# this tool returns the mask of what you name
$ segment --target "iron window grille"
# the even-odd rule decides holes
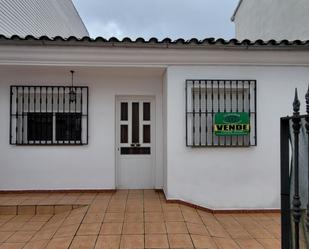
[[[257,143],[256,133],[257,135],[256,120],[256,80],[232,80],[208,79],[200,80],[190,79],[186,81],[186,146],[191,147],[242,147],[255,146]],[[214,126],[215,114],[220,112],[230,113],[235,112],[245,112],[249,114],[250,122],[250,131],[248,135],[236,136],[215,136]]]
[[[15,145],[84,145],[88,144],[88,97],[89,95],[87,86],[41,86],[19,85],[14,85],[10,87],[10,144]],[[75,91],[76,96],[75,100],[70,99],[70,92]]]

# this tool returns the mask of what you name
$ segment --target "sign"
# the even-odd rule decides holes
[[[220,136],[235,136],[248,135],[250,131],[250,120],[249,113],[243,112],[231,112],[227,113],[225,112],[215,113],[215,122],[214,127],[215,135]]]

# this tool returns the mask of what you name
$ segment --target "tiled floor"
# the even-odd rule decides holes
[[[60,194],[0,194],[0,205],[18,205],[25,209],[20,215],[0,215],[0,249],[9,248],[39,249],[43,248],[52,249],[80,248],[85,249],[110,249],[119,248],[123,249],[154,248],[173,248],[242,249],[268,248],[273,249],[280,248],[280,221],[279,214],[221,214],[215,215],[189,207],[177,204],[166,204],[163,195],[152,190],[126,190],[114,193]],[[45,205],[49,207],[43,213],[34,215],[31,205]],[[53,205],[86,205],[68,211]],[[52,208],[55,215],[50,214]]]

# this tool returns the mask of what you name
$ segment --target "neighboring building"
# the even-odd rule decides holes
[[[60,36],[65,37],[74,36],[79,37],[90,36],[74,5],[71,0],[0,0],[0,34],[8,36],[17,35],[23,37],[30,35],[37,37],[43,36],[45,35],[51,37]]]
[[[309,15],[308,17],[309,9],[309,0],[240,0],[238,5],[232,17],[232,21],[235,21],[236,38],[241,40],[245,39],[256,40],[258,39],[267,40],[273,39],[278,40],[288,39],[287,40],[309,40]]]
[[[191,40],[187,42],[181,40],[173,41],[166,39],[162,41],[137,39],[136,41],[98,38],[93,40],[33,38],[21,39],[0,37],[0,183],[0,190],[53,190],[139,188],[163,189],[168,200],[178,199],[215,210],[264,209],[280,209],[280,117],[290,114],[295,86],[299,91],[299,97],[303,99],[308,86],[309,72],[309,43],[253,43],[207,39],[203,41]],[[244,125],[239,128],[240,136],[219,136],[223,129],[216,118],[223,114],[216,113],[223,113],[229,117],[222,120],[228,124],[239,122]],[[75,71],[72,88],[70,69]],[[250,133],[247,123],[250,116]],[[236,129],[228,126],[224,129]]]

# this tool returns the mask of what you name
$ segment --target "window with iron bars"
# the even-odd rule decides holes
[[[186,146],[191,147],[240,147],[255,146],[257,143],[256,132],[257,134],[256,123],[256,80],[218,80],[220,79],[212,80],[208,79],[200,80],[196,80],[186,80]],[[248,135],[218,136],[216,136],[214,129],[215,119],[215,115],[220,112],[228,113],[243,112],[248,113],[250,122],[250,131]]]
[[[19,85],[12,85],[10,89],[10,144],[15,145],[88,145],[88,87],[84,86],[41,86]],[[73,98],[69,94],[74,94]]]

